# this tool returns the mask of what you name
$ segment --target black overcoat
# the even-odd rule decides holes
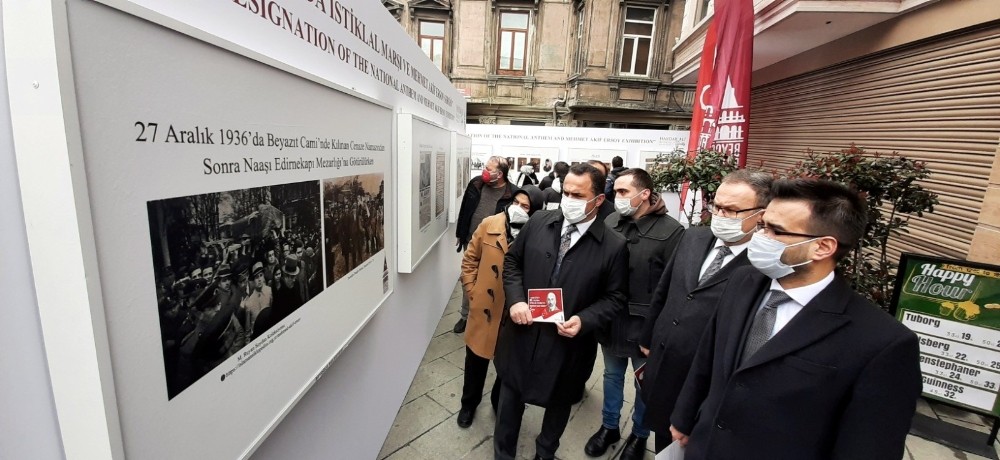
[[[549,279],[555,265],[562,228],[563,217],[560,211],[537,211],[522,229],[505,257],[504,268],[505,309],[495,359],[498,374],[504,383],[520,392],[525,402],[542,406],[571,404],[579,400],[593,368],[598,345],[593,331],[608,324],[619,311],[625,308],[628,291],[628,252],[625,239],[596,220],[565,255],[559,275],[554,285],[550,285]],[[509,306],[519,302],[526,302],[527,289],[556,287],[563,288],[563,300],[566,318],[576,315],[581,319],[583,329],[573,338],[559,336],[553,323],[534,323],[530,325],[518,325],[509,320]]]
[[[749,265],[745,250],[735,257],[703,285],[698,285],[700,271],[706,257],[717,241],[708,227],[694,227],[685,231],[671,261],[664,270],[651,302],[649,315],[639,344],[651,350],[647,360],[641,395],[647,407],[643,422],[653,431],[669,436],[669,418],[694,356],[701,336],[707,323],[714,313],[720,296],[735,268]]]
[[[838,276],[742,365],[738,364],[745,337],[771,280],[750,266],[735,271],[722,296],[716,316],[709,322],[670,421],[681,433],[691,433],[685,458],[691,460],[765,459],[770,460],[897,460],[904,455],[904,443],[922,386],[917,335],[854,291]]]
[[[649,316],[650,304],[655,290],[665,268],[671,259],[684,231],[683,227],[674,219],[664,213],[647,214],[636,220],[629,217],[621,217],[616,211],[605,219],[605,225],[626,237],[630,253],[629,268],[629,292],[628,307],[614,319],[610,325],[597,334],[604,353],[619,357],[636,358],[643,357],[639,349],[639,341],[645,322]]]

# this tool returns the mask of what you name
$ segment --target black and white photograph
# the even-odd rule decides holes
[[[324,231],[325,235],[325,268],[328,287],[349,273],[384,248],[384,208],[385,186],[383,173],[374,173],[323,180]]]
[[[447,175],[446,170],[447,161],[446,156],[443,152],[437,152],[435,156],[435,209],[434,216],[440,216],[446,209],[445,202],[446,190],[446,179]]]
[[[431,152],[422,146],[419,155],[420,155],[419,172],[419,193],[420,197],[419,210],[419,228],[422,229],[429,225],[431,220]]]
[[[462,198],[466,186],[471,179],[471,165],[469,156],[460,156],[457,160],[457,166],[458,170],[456,176],[455,191],[456,198]]]
[[[320,206],[318,181],[301,182],[181,197],[147,202],[151,243],[168,397],[173,398],[323,290],[322,273],[319,269],[320,253]]]

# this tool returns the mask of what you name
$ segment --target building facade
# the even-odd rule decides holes
[[[1000,78],[1000,8],[995,0],[878,0],[858,1],[754,0],[755,32],[747,165],[782,172],[806,158],[808,151],[825,152],[842,150],[853,143],[869,152],[895,153],[926,162],[932,174],[922,185],[938,194],[940,203],[933,211],[910,221],[909,232],[890,239],[889,254],[911,252],[1000,264]],[[712,15],[712,0],[687,0],[674,55],[673,84],[694,83],[707,27]]]
[[[385,6],[467,98],[468,123],[660,129],[688,129],[694,97],[693,82],[674,84],[672,52],[684,17],[684,1],[661,0],[414,0],[406,4],[396,0],[383,0]]]

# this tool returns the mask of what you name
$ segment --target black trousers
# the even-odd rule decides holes
[[[466,409],[474,410],[481,402],[490,360],[479,356],[472,352],[470,348],[466,345],[465,369],[463,390],[461,400],[461,408]],[[495,412],[498,406],[500,391],[500,380],[497,376],[491,391],[491,403]]]
[[[502,384],[494,435],[494,459],[499,460],[514,460],[516,456],[517,443],[525,405],[520,393],[506,384]],[[571,405],[548,406],[544,412],[541,432],[536,438],[536,456],[546,459],[553,459],[560,443],[560,439],[567,425],[571,410]]]

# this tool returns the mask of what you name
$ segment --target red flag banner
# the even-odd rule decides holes
[[[712,149],[734,155],[740,168],[745,167],[749,121],[749,105],[752,64],[754,25],[752,0],[715,0],[714,15],[707,31],[700,65],[696,96],[697,100],[694,108],[688,150],[688,158],[696,156],[699,149]]]

